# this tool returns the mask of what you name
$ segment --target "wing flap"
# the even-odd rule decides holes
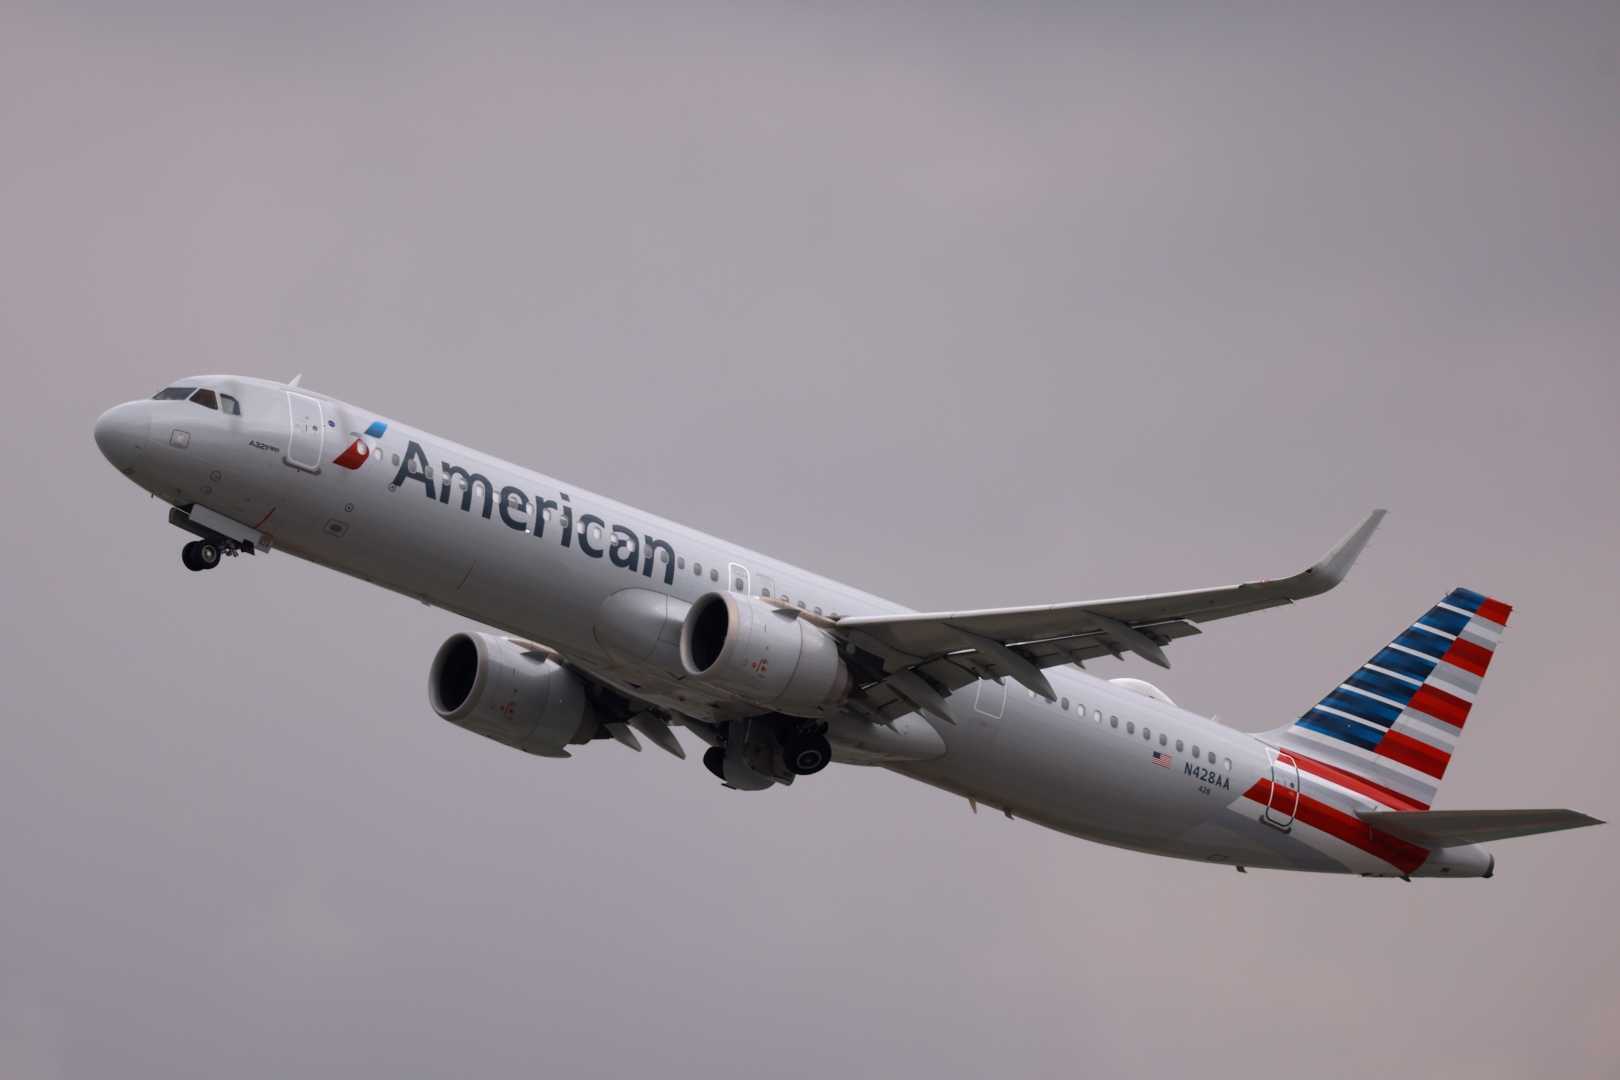
[[[1491,841],[1602,824],[1600,820],[1569,809],[1507,809],[1470,811],[1360,811],[1357,816],[1374,829],[1430,849]]]

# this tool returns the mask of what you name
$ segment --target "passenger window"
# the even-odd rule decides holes
[[[1200,759],[1202,755],[1201,756],[1200,748],[1195,744],[1192,748],[1192,755],[1194,759]]]
[[[821,607],[818,606],[813,608],[814,614],[820,617],[823,613]]]
[[[1135,731],[1135,725],[1133,721],[1127,721],[1126,728],[1127,733],[1134,735]]]
[[[677,558],[677,565],[678,569],[683,570],[686,568],[686,561],[683,555]]]
[[[241,415],[239,404],[237,399],[230,395],[221,393],[219,396],[221,412],[231,415]]]
[[[1176,748],[1177,752],[1182,752],[1184,748],[1183,740],[1179,739],[1176,742]]]
[[[214,390],[203,388],[195,391],[189,400],[206,408],[214,410],[218,409],[217,399]]]
[[[1118,716],[1110,716],[1110,727],[1117,729],[1119,725]]]
[[[695,562],[693,564],[694,575],[702,576],[702,568],[701,563]]]
[[[1216,763],[1216,753],[1212,750],[1208,755],[1208,762],[1212,765]]]
[[[1151,732],[1145,725],[1143,728],[1143,733],[1145,741],[1151,741]]]
[[[718,570],[711,568],[709,574],[711,582],[718,582]]]
[[[1162,746],[1166,746],[1168,741],[1165,734],[1161,733],[1159,737],[1159,744]]]
[[[1231,771],[1232,765],[1230,757],[1223,759],[1223,767],[1224,771]]]
[[[195,388],[187,387],[171,387],[161,390],[155,394],[153,400],[185,400],[190,397]]]
[[[802,600],[797,602],[798,608],[802,610],[806,609],[806,603]]]
[[[1061,707],[1063,711],[1068,711],[1070,707],[1070,702],[1068,698],[1065,697],[1061,699]]]
[[[1101,724],[1103,717],[1101,709],[1095,710],[1094,718],[1096,723]]]

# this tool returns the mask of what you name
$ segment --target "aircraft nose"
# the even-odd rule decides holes
[[[94,436],[97,446],[110,463],[121,471],[130,471],[148,440],[149,421],[144,402],[128,402],[109,409],[98,418],[94,427]]]

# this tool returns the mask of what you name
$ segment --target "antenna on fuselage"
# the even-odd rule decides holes
[[[298,373],[287,385],[290,387],[297,387],[301,385],[302,373]]]

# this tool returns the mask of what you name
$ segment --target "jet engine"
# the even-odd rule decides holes
[[[693,604],[682,627],[679,646],[681,664],[689,678],[757,706],[794,716],[816,717],[848,696],[851,685],[850,673],[840,655],[838,642],[829,634],[801,618],[795,610],[775,607],[757,598],[728,592],[705,594]]]
[[[571,671],[547,657],[505,637],[481,633],[457,633],[440,647],[429,672],[429,697],[432,708],[442,718],[471,731],[532,754],[551,757],[569,757],[565,745],[586,742],[595,732],[599,720],[587,697],[585,684]]]

